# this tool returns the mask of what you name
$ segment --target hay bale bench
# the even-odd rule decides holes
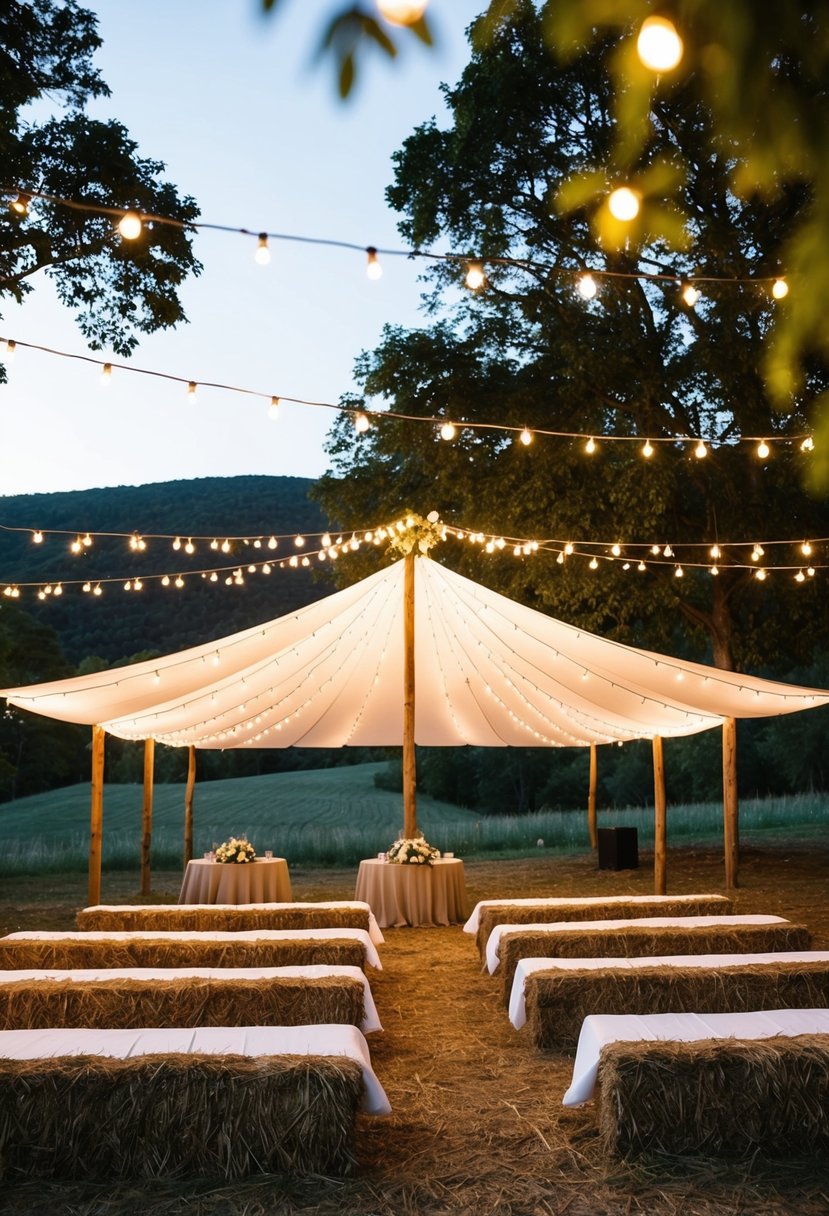
[[[482,958],[491,931],[497,924],[508,923],[516,924],[592,920],[614,918],[628,919],[658,915],[665,916],[698,916],[731,914],[733,910],[732,899],[714,894],[669,895],[650,895],[635,896],[629,895],[576,898],[561,897],[479,901],[464,928],[465,933],[475,934],[477,947]]]
[[[359,928],[368,930],[374,944],[382,944],[384,939],[368,904],[355,901],[328,901],[312,903],[258,903],[243,905],[214,904],[97,905],[81,909],[76,916],[77,929],[84,931],[248,931],[262,929],[303,929],[319,927],[340,928]]]
[[[527,1022],[533,1042],[540,1049],[574,1052],[584,1019],[593,1014],[642,1014],[691,1011],[700,1014],[799,1008],[829,1008],[829,952],[809,951],[756,954],[730,954],[605,959],[521,959],[516,967],[509,1007],[510,1020],[517,1029]]]
[[[387,1097],[373,1072],[365,1040],[358,1029],[348,1026],[190,1029],[7,1031],[0,1033],[0,1178],[96,1179],[213,1177],[228,1180],[266,1172],[336,1175],[352,1173],[356,1165],[355,1124],[358,1108],[373,1115],[389,1113]]]
[[[583,1025],[571,1085],[563,1101],[569,1107],[589,1100],[598,1084],[600,1130],[603,1147],[608,1156],[638,1157],[658,1154],[729,1157],[829,1156],[829,1010],[805,1009],[742,1014],[617,1016],[590,1016]]]
[[[111,967],[206,967],[310,965],[318,964],[381,967],[376,949],[365,929],[319,929],[307,930],[260,930],[248,932],[174,932],[170,931],[132,932],[18,932],[0,938],[0,969],[67,969]]]
[[[319,966],[263,968],[163,968],[0,971],[0,1030],[71,1027],[130,1028],[258,1025],[275,1026],[322,1024],[352,1024],[366,1033],[382,1029],[367,979],[359,967]]]
[[[792,924],[781,917],[754,915],[733,917],[640,918],[629,921],[566,922],[524,926],[500,925],[495,927],[487,943],[487,965],[491,973],[501,965],[504,1003],[508,1006],[516,965],[521,958],[540,957],[594,958],[599,957],[634,957],[652,955],[728,953],[760,953],[809,950],[812,936],[805,927]]]

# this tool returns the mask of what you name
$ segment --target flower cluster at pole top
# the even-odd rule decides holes
[[[215,851],[215,861],[222,863],[245,863],[255,861],[256,855],[253,846],[244,836],[240,838],[232,837],[217,847]]]
[[[392,863],[401,864],[425,864],[430,865],[441,857],[440,851],[429,844],[422,835],[412,838],[399,839],[388,849],[387,860]]]
[[[441,541],[446,539],[447,534],[446,527],[441,523],[438,511],[431,511],[425,519],[419,515],[408,513],[389,529],[390,538],[389,551],[398,555],[407,556],[413,553],[428,554],[429,550]]]

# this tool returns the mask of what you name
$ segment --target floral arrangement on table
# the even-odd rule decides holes
[[[246,863],[255,861],[256,857],[254,846],[243,836],[239,838],[231,837],[215,849],[215,861],[222,863]]]
[[[401,864],[425,864],[430,865],[441,857],[440,851],[426,841],[422,834],[412,838],[402,838],[394,842],[387,852],[387,859],[390,863]]]

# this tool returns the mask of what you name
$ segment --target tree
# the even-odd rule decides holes
[[[476,294],[462,291],[463,265],[442,261],[430,272],[432,325],[417,331],[388,328],[378,349],[363,356],[357,368],[364,396],[343,402],[353,409],[381,399],[406,416],[452,419],[460,428],[456,441],[444,444],[433,427],[375,415],[376,426],[361,436],[342,415],[329,437],[333,468],[317,491],[327,514],[346,529],[405,509],[441,509],[444,519],[498,536],[548,538],[560,557],[487,555],[466,541],[445,559],[517,599],[614,636],[713,660],[724,668],[790,663],[826,640],[826,624],[814,578],[793,582],[794,569],[806,562],[794,549],[769,550],[765,560],[794,568],[759,582],[750,554],[756,542],[826,535],[827,509],[800,489],[808,456],[795,441],[776,443],[771,457],[760,461],[743,435],[783,439],[808,433],[811,409],[827,385],[826,367],[816,358],[788,413],[777,413],[758,369],[774,306],[768,292],[728,283],[707,291],[693,307],[682,297],[680,282],[691,273],[743,280],[774,272],[789,231],[808,201],[803,189],[788,188],[772,201],[733,194],[730,164],[710,152],[713,118],[689,84],[653,98],[650,135],[641,157],[653,175],[674,178],[690,244],[680,253],[669,250],[675,215],[663,208],[661,238],[598,247],[589,205],[558,206],[562,184],[605,161],[618,135],[607,58],[620,43],[610,38],[562,66],[547,53],[545,16],[525,0],[474,54],[459,84],[446,92],[453,123],[446,131],[427,121],[395,157],[395,181],[388,199],[404,216],[400,231],[417,248],[448,236],[453,248],[486,258],[487,287]],[[580,442],[539,438],[528,448],[503,431],[462,426],[495,421],[511,427],[593,434],[599,447],[591,459]],[[586,303],[574,288],[586,264],[609,271],[595,299]],[[376,558],[366,552],[339,577],[368,572]],[[708,440],[705,459],[695,458],[689,436]],[[640,454],[646,440],[654,441],[650,460]],[[714,543],[724,547],[716,561],[708,555]]]
[[[0,155],[5,179],[0,185],[9,205],[0,211],[0,293],[21,302],[33,288],[31,279],[43,270],[52,278],[61,301],[74,310],[81,330],[92,348],[108,347],[125,356],[137,345],[137,335],[169,327],[186,319],[176,290],[187,276],[202,269],[194,257],[188,227],[199,213],[193,200],[159,177],[164,167],[159,161],[138,157],[137,146],[121,123],[92,120],[83,111],[88,100],[109,94],[91,58],[100,44],[94,15],[73,0],[32,0],[2,5],[0,16]],[[115,227],[120,210],[171,218],[176,224],[144,224],[137,240],[122,240]],[[32,117],[57,100],[65,112],[42,119]],[[84,209],[67,208],[41,195],[84,202]]]
[[[681,0],[666,9],[648,0],[536,0],[546,49],[560,62],[568,62],[588,49],[608,48],[611,85],[608,101],[615,119],[615,138],[588,173],[570,182],[590,204],[595,228],[606,235],[616,227],[607,211],[608,192],[616,178],[635,187],[642,204],[637,226],[644,240],[666,235],[665,220],[670,217],[671,240],[681,249],[684,235],[675,174],[645,173],[655,94],[664,95],[676,87],[692,92],[711,116],[706,137],[708,155],[725,163],[730,189],[746,200],[756,194],[780,201],[791,186],[804,186],[812,202],[799,212],[779,250],[779,267],[796,289],[770,329],[762,364],[770,397],[780,409],[789,410],[807,378],[810,357],[829,352],[829,328],[822,302],[829,285],[829,247],[825,238],[829,217],[829,97],[824,86],[829,67],[828,0],[784,0],[771,6],[751,0]],[[366,50],[379,48],[392,59],[397,55],[399,32],[378,19],[387,5],[377,0],[374,8],[352,3],[335,12],[322,37],[319,54],[332,57],[343,98],[349,97],[355,78],[355,63]],[[649,70],[637,54],[638,36],[645,22],[654,18],[677,33],[682,56],[674,69]],[[482,14],[473,31],[477,47],[486,47],[512,23],[521,24],[527,0],[482,0]],[[829,399],[823,399],[814,419],[820,443],[810,471],[811,482],[825,492],[829,480]],[[427,43],[432,42],[425,14],[408,26]],[[280,0],[261,0],[265,11],[276,9]],[[672,11],[676,26],[664,14]]]

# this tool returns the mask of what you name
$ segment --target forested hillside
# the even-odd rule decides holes
[[[111,663],[147,650],[163,653],[226,634],[283,614],[331,591],[317,568],[280,568],[279,561],[299,551],[282,539],[274,552],[266,547],[271,535],[321,532],[327,525],[318,505],[308,500],[309,478],[238,476],[60,493],[0,497],[0,586],[21,586],[16,605],[56,631],[64,655],[73,666],[94,655]],[[145,551],[132,551],[125,537],[101,537],[105,533],[162,533],[180,537],[182,547],[174,551],[171,540],[148,540]],[[97,595],[69,582],[113,579]],[[150,575],[184,575],[185,587],[163,586]],[[226,554],[209,546],[214,537],[220,545],[229,536],[245,537]],[[274,558],[271,574],[247,573],[248,564]],[[63,595],[38,599],[38,589],[63,582]],[[192,572],[229,566],[214,583]],[[70,542],[89,533],[93,543],[72,555]],[[245,584],[225,586],[225,577],[240,567]],[[211,538],[197,543],[191,556],[184,551],[189,536]],[[143,583],[142,591],[124,591],[124,583],[139,577]],[[33,532],[43,530],[43,542],[33,543]],[[253,548],[256,538],[264,538],[262,548]],[[50,534],[50,529],[65,530],[67,535]]]

